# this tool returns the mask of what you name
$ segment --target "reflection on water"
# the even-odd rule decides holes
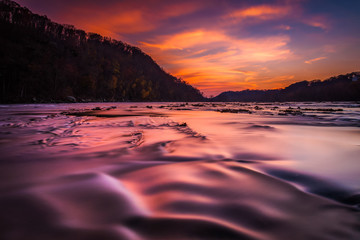
[[[105,103],[89,104],[1,105],[0,110],[0,181],[1,239],[354,239],[360,239],[359,207],[360,203],[360,104],[345,103],[280,103],[276,104],[240,103]]]

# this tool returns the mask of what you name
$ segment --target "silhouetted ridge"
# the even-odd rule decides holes
[[[285,101],[360,101],[360,72],[354,72],[345,75],[341,75],[322,81],[318,80],[297,82],[283,89],[271,90],[256,90],[230,91],[224,92],[211,99],[213,101],[230,101],[228,102],[245,101],[251,102],[256,101],[262,102]]]
[[[153,59],[138,48],[116,40],[93,33],[88,33],[71,25],[64,25],[53,22],[45,16],[34,14],[29,10],[12,1],[6,0],[0,0],[0,27],[1,31],[0,42],[0,74],[1,102],[22,102],[39,101],[43,102],[82,99],[86,101],[125,101],[129,100],[136,101],[201,101],[203,97],[199,90],[191,86],[185,82],[167,73],[155,63]]]

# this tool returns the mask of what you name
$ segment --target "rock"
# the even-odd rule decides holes
[[[110,110],[118,108],[115,106],[111,106],[107,108],[106,109],[106,110]]]
[[[72,96],[67,96],[66,99],[68,102],[73,102],[73,103],[77,102],[76,98]]]
[[[181,127],[187,127],[187,123],[185,122],[181,123],[178,125]]]
[[[246,109],[219,109],[221,110],[216,110],[222,113],[247,113],[251,114],[252,112],[250,110]]]

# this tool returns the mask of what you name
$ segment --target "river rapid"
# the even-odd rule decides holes
[[[265,240],[310,239],[360,239],[360,104],[355,102],[306,102],[302,103],[95,103],[0,105],[0,239],[8,240],[77,239],[131,240],[206,239],[261,239]]]

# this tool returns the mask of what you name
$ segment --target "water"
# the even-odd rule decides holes
[[[66,104],[0,105],[0,207],[1,239],[360,239],[360,157],[360,104],[353,102],[321,103],[275,103],[271,104],[249,103],[112,103]]]

